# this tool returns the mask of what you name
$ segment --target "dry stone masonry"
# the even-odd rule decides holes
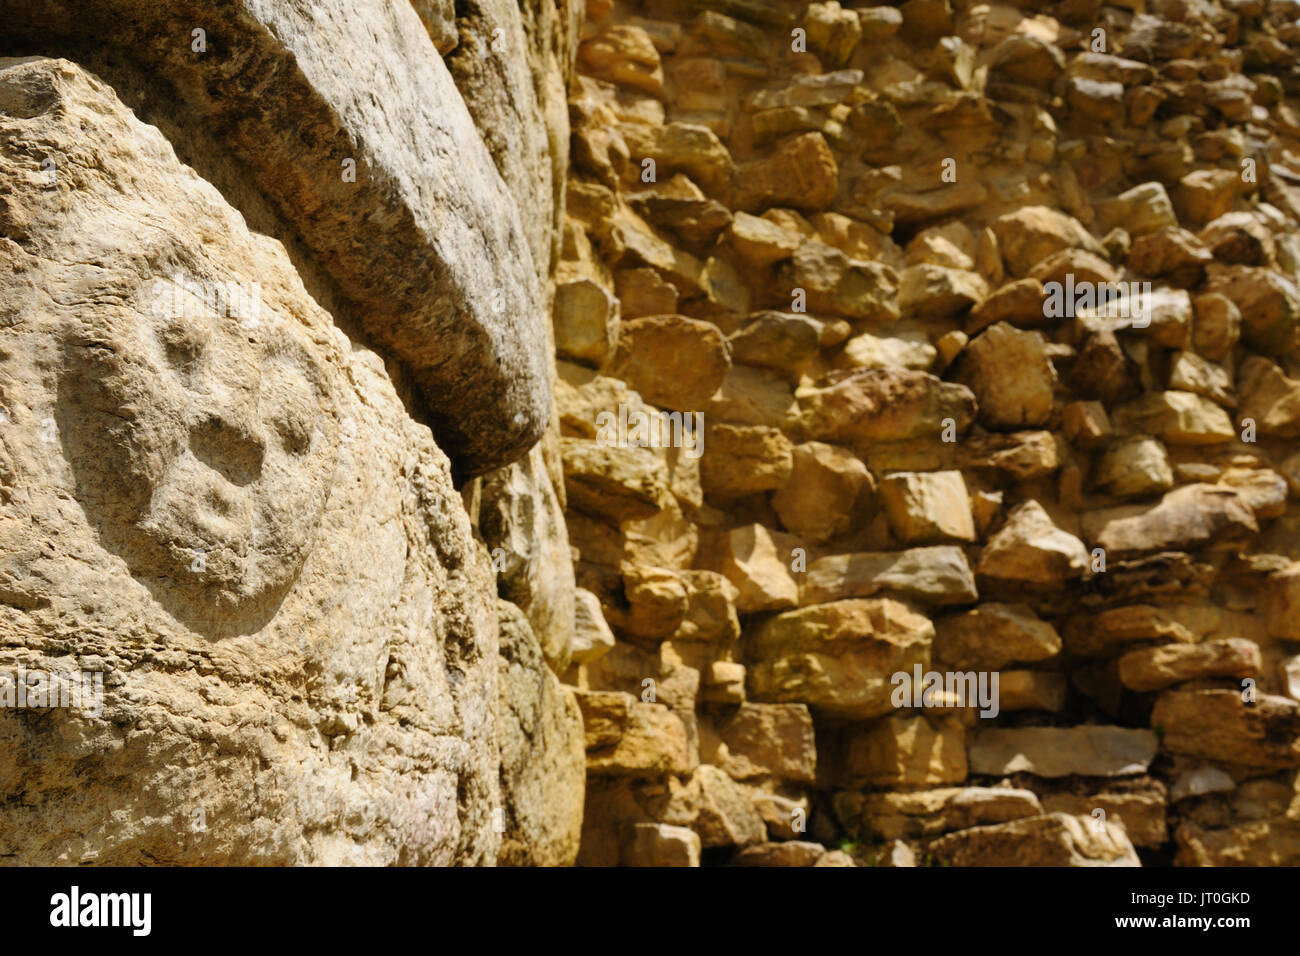
[[[1289,0],[1169,0],[1011,5],[920,0],[896,4],[762,0],[596,0],[588,3],[571,94],[572,156],[554,320],[568,525],[582,601],[599,603],[615,643],[592,613],[578,626],[589,652],[568,671],[586,718],[587,797],[579,862],[596,865],[1216,865],[1300,863],[1300,642],[1295,495],[1300,494],[1300,232],[1300,6]],[[625,408],[652,418],[703,416],[698,463],[682,447],[599,432],[597,416]]]
[[[326,864],[604,866],[1204,866],[1300,864],[1300,120],[1300,0],[1068,0],[1062,4],[916,0],[894,4],[782,0],[4,0],[0,38],[0,859],[32,864]],[[88,699],[59,693],[85,676]]]

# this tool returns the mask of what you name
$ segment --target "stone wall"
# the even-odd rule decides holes
[[[589,1],[571,94],[572,156],[554,320],[569,540],[577,553],[578,629],[571,672],[586,723],[587,793],[580,863],[815,865],[1159,865],[1300,863],[1300,645],[1296,495],[1300,495],[1300,111],[1300,6],[1292,0],[1004,5],[922,0],[893,5],[769,0]],[[933,673],[945,683],[909,689],[900,676]],[[1137,293],[1108,306],[1096,291]]]

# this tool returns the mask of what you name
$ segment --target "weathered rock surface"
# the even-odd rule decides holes
[[[889,676],[898,671],[910,672],[913,664],[928,666],[933,627],[930,622],[893,599],[866,599],[841,601],[789,611],[769,619],[747,640],[748,692],[757,700],[804,703],[815,709],[846,716],[869,717],[887,713],[891,710]]]
[[[1121,827],[1109,827],[1098,833],[1090,817],[1077,817],[1062,813],[1052,813],[1001,824],[972,828],[938,838],[929,844],[929,849],[937,858],[953,866],[1132,867],[1141,865],[1135,850]]]
[[[104,709],[0,707],[0,855],[17,862],[468,863],[690,866],[1136,865],[1244,865],[1300,863],[1293,808],[1300,693],[1300,517],[1300,181],[1293,0],[1113,8],[719,0],[433,0],[15,3],[6,24],[0,75],[0,672],[32,666],[104,673]],[[954,694],[898,701],[894,676],[932,668],[948,680],[997,675],[996,715],[962,707]]]
[[[4,334],[6,528],[0,553],[5,569],[5,668],[104,672],[103,712],[3,710],[4,779],[13,803],[3,828],[4,854],[33,862],[382,863],[492,863],[498,853],[497,640],[493,587],[444,457],[425,428],[410,419],[380,357],[346,338],[309,294],[280,244],[251,231],[215,189],[181,164],[160,132],[137,121],[105,85],[66,61],[36,59],[0,67],[4,136],[3,297],[37,286],[43,293]],[[217,315],[201,298],[216,283],[259,292]],[[57,151],[62,165],[53,187],[28,169],[31,151]]]
[[[970,748],[970,767],[974,773],[994,775],[1024,772],[1044,777],[1075,775],[1105,777],[1144,772],[1156,754],[1157,744],[1156,735],[1149,731],[1116,727],[1081,726],[1070,728],[1051,728],[987,729],[975,735]]]
[[[131,0],[100,0],[73,10],[41,3],[17,3],[7,11],[9,35],[44,45],[88,39],[128,51],[141,67],[168,79],[198,118],[223,132],[223,144],[246,164],[256,184],[292,226],[349,298],[358,303],[368,333],[410,363],[434,414],[436,434],[463,470],[473,473],[512,461],[540,437],[548,420],[552,378],[546,336],[546,300],[519,213],[447,69],[411,5],[367,0],[361,4],[218,4],[197,0],[165,6]],[[212,41],[199,56],[186,39],[199,22]],[[511,43],[521,43],[518,28],[509,30]]]
[[[541,648],[524,613],[509,602],[499,601],[500,638],[498,734],[501,756],[501,788],[504,829],[497,863],[504,865],[568,866],[577,859],[582,825],[582,810],[585,778],[583,721],[574,692],[564,687],[545,665]]]

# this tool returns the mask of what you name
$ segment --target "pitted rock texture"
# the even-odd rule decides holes
[[[134,118],[106,85],[67,60],[0,61],[3,297],[27,296],[22,313],[0,331],[4,510],[0,557],[5,671],[104,672],[103,711],[3,709],[4,855],[31,863],[489,863],[500,843],[490,813],[500,803],[496,736],[497,626],[488,567],[430,430],[409,418],[379,355],[348,341],[306,291],[279,242],[251,232],[215,189],[181,164],[162,134]],[[257,292],[215,315],[200,293],[218,286]],[[52,183],[41,171],[41,157],[59,157]]]
[[[0,855],[26,862],[383,863],[678,866],[1282,865],[1300,863],[1300,547],[1295,536],[1300,485],[1300,4],[1159,0],[1141,6],[770,0],[396,1],[102,0],[75,6],[17,1],[7,15],[0,95],[0,669],[104,672],[103,711],[0,709]]]

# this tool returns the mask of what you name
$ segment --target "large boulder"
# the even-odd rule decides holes
[[[4,857],[33,863],[378,864],[491,863],[498,854],[497,625],[487,558],[475,541],[447,459],[407,410],[380,356],[346,336],[308,293],[282,245],[251,230],[217,190],[181,163],[158,129],[142,124],[103,83],[66,61],[35,59],[0,64],[0,160],[6,191],[0,222],[0,301],[43,290],[3,334],[0,381],[8,416],[0,458],[8,497],[1,543],[3,668],[102,674],[103,698],[90,708],[4,709],[0,717],[5,808],[0,834]],[[33,151],[62,157],[53,186],[31,168]]]

